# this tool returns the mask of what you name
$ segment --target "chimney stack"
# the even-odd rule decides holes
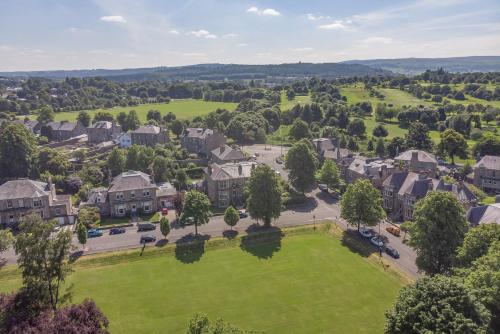
[[[411,160],[414,161],[418,161],[418,151],[414,150],[413,152],[412,150]]]
[[[209,175],[212,175],[212,167],[209,163],[207,170]]]
[[[238,166],[238,172],[241,177],[242,174],[242,166],[240,163]]]
[[[225,145],[221,145],[220,148],[220,153],[222,154],[225,150]]]

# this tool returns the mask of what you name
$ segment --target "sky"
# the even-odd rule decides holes
[[[500,55],[500,0],[300,0],[258,0],[57,0],[0,0],[0,71],[151,67],[211,63],[259,64],[305,62],[333,62],[355,59],[418,57],[443,57],[485,55]]]

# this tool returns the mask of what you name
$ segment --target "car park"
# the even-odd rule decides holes
[[[147,243],[154,242],[156,241],[156,237],[152,235],[142,235],[140,239],[140,243],[142,244]]]
[[[248,217],[248,214],[246,210],[242,209],[240,210],[238,210],[239,216],[240,218],[244,218]]]
[[[359,231],[360,234],[365,238],[371,239],[372,238],[376,235],[375,234],[371,228],[362,227]]]
[[[391,226],[386,227],[386,231],[394,235],[395,236],[399,237],[400,235],[400,229],[399,227],[390,225]]]
[[[399,252],[393,247],[389,245],[385,245],[384,249],[386,253],[393,257],[394,258],[398,259],[400,256]]]
[[[139,232],[144,231],[149,231],[154,230],[156,229],[156,225],[152,223],[148,222],[144,222],[142,223],[138,223],[137,226]]]
[[[87,236],[88,238],[99,237],[103,235],[102,231],[95,229],[89,229],[87,232]]]
[[[378,247],[382,247],[384,246],[384,242],[377,236],[376,236],[372,238],[371,237],[370,241],[374,246]]]
[[[109,234],[112,235],[118,234],[122,234],[126,232],[125,228],[121,227],[123,228],[112,228],[109,230]]]

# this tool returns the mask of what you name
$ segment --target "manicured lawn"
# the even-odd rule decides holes
[[[384,311],[390,308],[403,284],[402,280],[392,272],[383,270],[380,265],[352,251],[341,243],[340,238],[317,232],[286,237],[267,244],[260,244],[244,247],[225,247],[205,251],[198,260],[189,261],[174,253],[145,257],[110,265],[90,265],[85,268],[78,268],[71,276],[68,283],[74,283],[74,302],[79,302],[86,297],[92,297],[110,320],[112,333],[184,333],[187,321],[196,311],[205,312],[212,318],[221,317],[237,326],[247,329],[261,330],[267,333],[382,333],[384,324]],[[20,285],[17,279],[3,279],[0,271],[0,291],[10,291]]]
[[[288,100],[285,90],[281,92],[281,97],[280,110],[283,111],[291,109],[296,105],[298,104],[303,105],[311,102],[311,99],[309,95],[296,95],[294,99],[292,100]]]
[[[146,121],[147,112],[152,109],[160,111],[162,115],[172,112],[180,119],[190,119],[199,116],[205,115],[219,108],[224,108],[234,112],[237,105],[236,103],[216,102],[188,99],[184,99],[182,100],[173,100],[169,103],[164,103],[144,104],[136,106],[126,107],[120,107],[105,109],[88,110],[88,112],[93,118],[93,114],[99,111],[104,111],[112,113],[114,116],[123,111],[127,112],[131,110],[136,110],[142,123]],[[62,120],[73,121],[77,119],[78,112],[60,112],[55,114],[55,120],[58,121]],[[36,118],[36,114],[30,117],[32,118]]]

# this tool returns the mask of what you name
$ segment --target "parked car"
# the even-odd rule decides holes
[[[276,163],[281,164],[283,163],[283,159],[282,161],[281,157],[278,157],[275,159]]]
[[[385,248],[385,252],[394,258],[398,259],[400,256],[399,252],[396,249],[389,245],[385,245],[384,250]]]
[[[87,232],[87,236],[88,238],[99,237],[103,235],[102,231],[95,229],[89,229]]]
[[[375,234],[371,228],[362,227],[361,229],[360,227],[359,233],[365,238],[371,239],[372,238],[376,235]]]
[[[162,211],[162,215],[168,215],[168,208],[162,208],[161,213]]]
[[[248,214],[246,210],[242,209],[240,210],[238,210],[239,216],[240,218],[244,218],[248,217]]]
[[[325,184],[318,184],[318,187],[320,191],[327,193],[329,192],[328,190],[328,186]]]
[[[388,232],[398,237],[400,236],[400,228],[396,226],[391,226],[393,225],[389,226],[386,229]]]
[[[109,233],[110,235],[121,234],[126,232],[125,228],[121,227],[123,228],[111,228],[109,231]]]
[[[180,220],[179,220],[182,226],[183,225],[193,225],[194,223],[194,218],[192,217],[183,217],[182,215]]]
[[[152,235],[142,235],[140,239],[140,243],[142,244],[151,242],[155,242],[156,241],[156,237]]]
[[[143,231],[149,231],[154,230],[156,229],[156,225],[152,223],[148,222],[142,222],[144,223],[139,223],[137,224],[138,230],[138,232]]]
[[[370,242],[377,247],[382,247],[384,246],[384,242],[377,236],[372,238],[371,237]]]

